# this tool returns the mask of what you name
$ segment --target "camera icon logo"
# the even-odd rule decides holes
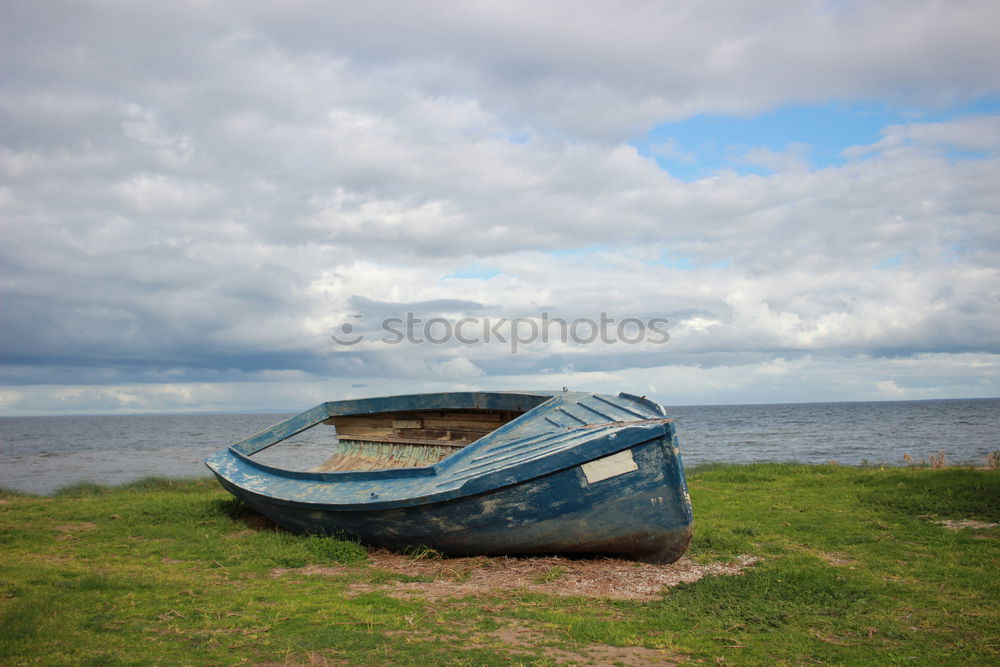
[[[330,338],[339,345],[348,346],[352,346],[357,344],[364,340],[364,335],[360,333],[356,333],[356,326],[350,322],[344,322],[336,328],[335,332],[330,335]],[[363,320],[363,315],[355,314],[351,319],[359,320]]]

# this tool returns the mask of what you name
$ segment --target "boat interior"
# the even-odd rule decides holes
[[[352,471],[425,466],[434,464],[522,415],[525,411],[475,409],[447,409],[435,410],[398,411],[357,415],[343,415],[331,417],[322,423],[334,426],[337,438],[337,452],[314,471]]]

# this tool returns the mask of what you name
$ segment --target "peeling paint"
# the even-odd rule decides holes
[[[294,531],[350,535],[370,544],[396,548],[422,543],[450,554],[479,554],[583,552],[615,553],[661,563],[678,558],[690,541],[692,516],[675,429],[660,405],[641,397],[566,392],[553,395],[488,393],[432,394],[323,404],[222,451],[205,461],[225,488],[263,514]],[[437,462],[426,466],[326,472],[287,471],[254,461],[251,455],[305,429],[330,420],[333,415],[386,414],[394,411],[468,409],[517,409],[526,413]]]

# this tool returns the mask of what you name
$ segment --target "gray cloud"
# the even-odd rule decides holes
[[[771,359],[822,375],[845,396],[868,396],[819,357],[837,358],[892,395],[922,395],[872,370],[887,359],[951,354],[955,368],[932,356],[944,391],[973,391],[967,355],[977,355],[981,377],[994,378],[1000,317],[995,288],[1000,257],[1000,130],[995,113],[889,126],[877,142],[845,150],[846,164],[811,171],[801,159],[809,147],[746,147],[743,159],[772,169],[768,177],[721,171],[693,184],[677,180],[626,143],[660,123],[704,113],[748,114],[790,103],[875,99],[940,107],[998,92],[995,3],[774,3],[770,7],[709,3],[549,4],[410,3],[391,12],[339,3],[175,3],[153,6],[11,2],[0,9],[0,208],[3,308],[0,329],[7,386],[0,409],[17,411],[78,404],[45,387],[112,386],[95,405],[140,406],[188,382],[181,406],[265,401],[267,386],[299,399],[328,378],[375,392],[402,378],[410,388],[463,383],[557,385],[583,374],[598,385],[612,376],[645,383],[661,368],[704,368],[703,397],[730,396]],[[366,332],[404,311],[484,317],[662,316],[671,320],[671,341],[664,347],[535,346],[514,357],[501,347],[435,346],[336,350],[328,335],[361,311]]]

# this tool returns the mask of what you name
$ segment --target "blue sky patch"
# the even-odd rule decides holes
[[[905,258],[905,253],[901,253],[886,259],[879,263],[875,268],[878,269],[892,269],[901,266],[904,258]]]
[[[654,158],[660,167],[679,180],[692,181],[707,177],[722,169],[729,169],[741,174],[770,174],[774,171],[768,159],[757,160],[760,156],[749,152],[759,149],[779,153],[791,152],[789,156],[774,156],[798,160],[810,169],[838,166],[847,161],[842,152],[846,147],[873,144],[880,139],[882,130],[888,126],[913,122],[938,122],[976,113],[1000,113],[1000,98],[984,98],[968,104],[937,111],[872,104],[830,104],[818,106],[787,106],[754,116],[740,117],[715,114],[702,114],[683,121],[660,125],[638,140],[631,142],[642,155]]]
[[[469,266],[442,277],[443,280],[452,279],[467,279],[488,280],[501,274],[501,271],[496,269],[478,266]]]
[[[649,263],[651,265],[659,265],[677,269],[689,270],[697,268],[695,262],[688,257],[672,255],[665,251],[662,251],[659,258]]]

